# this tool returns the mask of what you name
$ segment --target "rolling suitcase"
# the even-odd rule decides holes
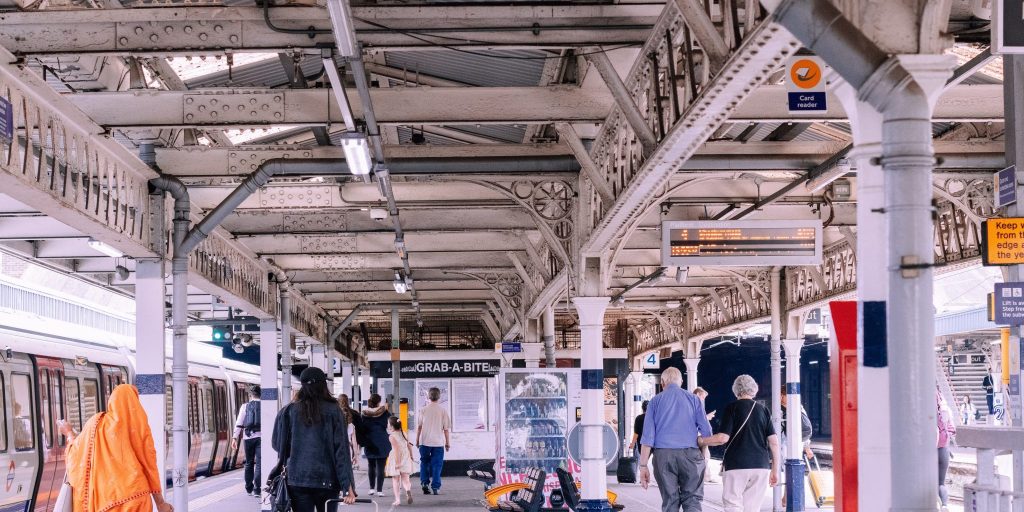
[[[634,453],[633,457],[624,455],[619,457],[616,474],[618,483],[636,483],[637,479],[637,459]]]
[[[813,469],[811,469],[811,464],[805,454],[804,459],[807,469],[807,476],[810,483],[811,490],[816,502],[817,507],[820,508],[825,504],[834,505],[834,478],[831,470],[825,471],[821,470],[817,457],[813,457]]]

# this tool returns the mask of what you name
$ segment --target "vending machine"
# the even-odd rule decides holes
[[[547,475],[545,494],[558,487],[556,468],[566,469],[575,476],[581,469],[568,458],[567,437],[569,430],[579,421],[578,414],[582,395],[579,369],[543,369],[537,368],[521,369],[503,368],[498,377],[500,423],[498,468],[498,479],[503,484],[521,481],[527,468],[536,467],[544,470]]]

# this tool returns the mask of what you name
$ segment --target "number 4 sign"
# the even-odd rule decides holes
[[[657,352],[652,352],[643,356],[642,360],[644,369],[657,369],[660,367],[660,363]]]

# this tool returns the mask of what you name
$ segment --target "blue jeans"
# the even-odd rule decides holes
[[[436,447],[420,446],[420,474],[421,486],[430,486],[433,490],[437,490],[441,488],[441,476],[443,465],[445,451],[443,447]]]

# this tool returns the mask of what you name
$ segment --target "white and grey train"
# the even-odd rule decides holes
[[[0,472],[0,512],[51,512],[65,473],[64,456],[67,440],[58,432],[57,421],[66,420],[77,430],[94,414],[104,409],[106,401],[115,385],[134,382],[134,351],[124,339],[114,341],[118,336],[100,339],[94,330],[75,339],[54,335],[51,329],[22,328],[8,323],[12,315],[0,315]],[[188,397],[188,423],[190,434],[190,479],[229,471],[241,467],[242,454],[229,448],[236,412],[247,397],[246,386],[259,381],[258,367],[225,360],[218,348],[190,342]],[[168,422],[171,415],[171,389],[169,373],[166,382]],[[169,427],[166,431],[168,452],[165,460],[171,461]]]

